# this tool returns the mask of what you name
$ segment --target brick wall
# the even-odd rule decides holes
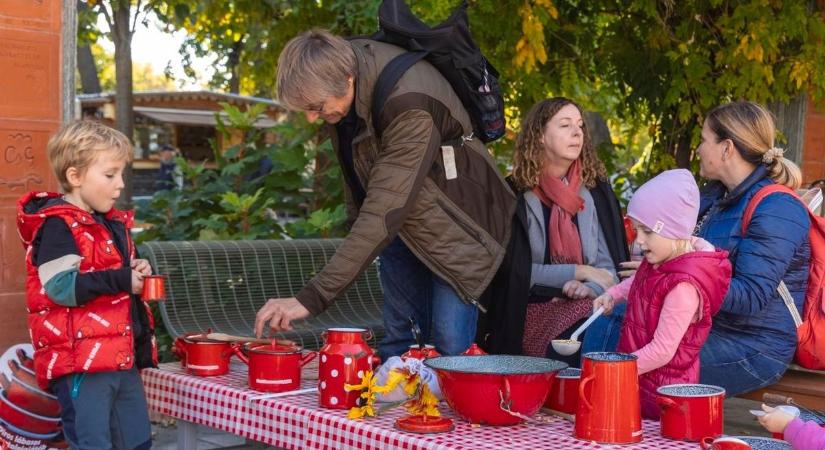
[[[803,151],[803,155],[801,167],[803,175],[803,184],[806,185],[814,181],[825,178],[825,103],[822,103],[817,106],[813,102],[809,102],[806,119],[805,130],[805,137]]]

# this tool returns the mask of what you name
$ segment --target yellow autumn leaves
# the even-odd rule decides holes
[[[528,73],[532,72],[536,65],[545,63],[547,59],[544,34],[544,24],[539,14],[539,10],[544,9],[552,19],[558,19],[558,11],[553,4],[551,0],[526,0],[519,9],[519,14],[522,20],[522,29],[523,35],[516,44],[516,51],[514,59],[514,65],[521,67]]]
[[[411,373],[405,369],[394,369],[389,372],[385,385],[381,386],[377,384],[377,379],[372,371],[365,372],[359,385],[344,384],[347,391],[362,390],[360,397],[362,401],[361,406],[352,407],[346,416],[351,419],[357,419],[376,416],[375,402],[378,394],[385,394],[391,392],[400,385],[408,398],[403,404],[409,413],[416,415],[440,416],[437,406],[439,401],[433,394],[426,383],[422,383],[420,375]]]

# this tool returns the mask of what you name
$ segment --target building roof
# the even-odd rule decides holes
[[[234,105],[245,105],[255,103],[260,103],[265,104],[271,109],[282,111],[284,110],[280,103],[274,100],[259,97],[247,96],[210,91],[142,91],[144,92],[133,92],[133,98],[136,105],[147,102],[170,102],[200,100],[218,102],[225,102]],[[81,102],[82,106],[98,106],[115,101],[115,93],[82,94],[77,95],[78,100]]]
[[[137,114],[148,117],[159,122],[184,125],[201,126],[216,126],[216,114],[220,114],[221,118],[224,123],[229,123],[228,115],[222,111],[211,111],[183,109],[144,107],[136,106],[133,111]],[[255,124],[255,128],[271,128],[278,123],[265,115],[261,114],[258,118]]]

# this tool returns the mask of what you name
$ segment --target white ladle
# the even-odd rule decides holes
[[[579,328],[575,330],[569,339],[556,339],[551,341],[552,347],[558,354],[565,356],[572,355],[578,351],[582,343],[578,339],[579,335],[601,315],[605,311],[603,306],[597,309]]]

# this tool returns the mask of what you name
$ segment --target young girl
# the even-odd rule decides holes
[[[825,429],[820,424],[813,420],[805,421],[779,408],[772,408],[763,404],[762,407],[766,414],[758,418],[759,423],[772,433],[783,433],[783,439],[789,442],[794,450],[825,450]]]
[[[616,301],[627,300],[627,313],[622,326],[618,351],[637,355],[642,411],[643,417],[658,419],[660,412],[655,400],[657,387],[679,383],[697,383],[699,379],[699,352],[710,331],[711,318],[719,309],[730,282],[731,268],[726,251],[718,251],[706,241],[690,236],[696,224],[699,204],[699,191],[692,174],[683,168],[664,172],[643,185],[634,195],[628,207],[628,215],[632,220],[637,233],[636,241],[643,254],[642,263],[635,275],[618,284],[594,300],[594,309],[604,305],[606,315],[611,312]]]

